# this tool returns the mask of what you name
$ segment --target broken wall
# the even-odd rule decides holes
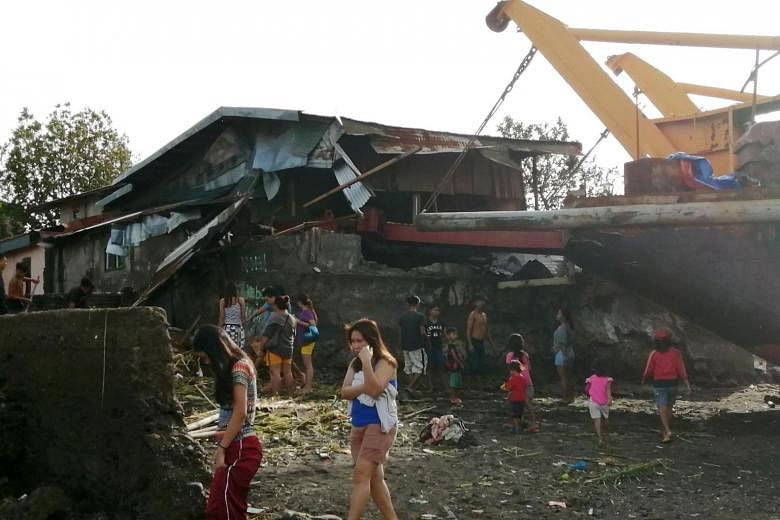
[[[109,227],[105,226],[94,232],[89,232],[55,244],[55,250],[48,256],[47,267],[55,273],[55,287],[57,292],[64,293],[79,285],[81,278],[86,276],[92,280],[98,292],[118,292],[125,287],[131,287],[138,292],[148,283],[161,261],[180,244],[186,239],[186,231],[184,225],[167,234],[149,238],[137,246],[128,248],[128,254],[124,259],[124,267],[117,269],[110,269],[106,264],[106,248],[109,237]]]
[[[364,260],[361,251],[361,237],[313,229],[301,234],[250,243],[226,256],[223,276],[239,281],[248,300],[259,299],[259,290],[266,285],[282,285],[291,296],[305,291],[314,300],[320,319],[322,337],[315,353],[315,364],[340,372],[349,359],[342,326],[363,316],[377,319],[390,346],[398,347],[397,318],[405,309],[405,297],[412,293],[422,297],[424,310],[433,302],[443,304],[443,322],[458,328],[463,339],[470,305],[479,294],[489,298],[488,312],[496,348],[489,350],[493,367],[501,368],[501,355],[511,332],[521,332],[526,336],[540,383],[556,381],[550,347],[557,309],[564,305],[572,308],[575,322],[578,358],[577,369],[580,376],[588,375],[593,358],[607,359],[612,371],[626,381],[638,382],[652,344],[650,339],[653,330],[660,325],[669,328],[682,342],[694,379],[709,383],[753,380],[753,356],[742,349],[674,314],[665,309],[601,279],[581,274],[574,285],[497,290],[499,278],[480,265],[437,264],[406,270]],[[213,278],[200,273],[200,281]]]
[[[180,408],[174,397],[172,358],[166,318],[162,309],[148,308],[51,311],[0,317],[0,445],[0,481],[4,476],[27,493],[42,484],[58,486],[75,501],[73,517],[83,518],[94,512],[110,513],[112,518],[201,518],[205,505],[199,488],[187,484],[193,481],[207,482],[209,477],[200,448],[186,436]]]

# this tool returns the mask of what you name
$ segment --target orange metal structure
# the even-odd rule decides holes
[[[593,41],[763,50],[780,50],[780,37],[764,36],[605,30],[572,28],[521,0],[501,1],[485,19],[492,30],[501,31],[512,20],[599,118],[633,158],[650,157],[665,157],[677,151],[708,157],[717,175],[734,171],[734,143],[742,135],[754,112],[758,114],[780,109],[780,96],[756,96],[754,107],[752,94],[694,84],[678,83],[661,71],[631,53],[611,57],[606,63],[614,73],[626,72],[662,113],[663,118],[649,119],[635,107],[635,103],[611,78],[583,47],[580,41]],[[738,101],[739,103],[721,109],[702,111],[689,99],[689,93]]]

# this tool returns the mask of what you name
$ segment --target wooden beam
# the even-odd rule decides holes
[[[303,207],[306,208],[331,196],[342,191],[347,188],[388,167],[420,151],[422,149],[418,147],[413,150],[406,152],[387,161],[375,167],[344,184],[338,186],[325,193],[318,196],[304,204]]]
[[[754,200],[666,204],[644,204],[638,205],[577,208],[546,211],[504,211],[482,212],[426,213],[418,215],[415,224],[420,231],[460,231],[493,230],[503,231],[516,230],[526,231],[537,230],[563,230],[673,226],[717,225],[749,223],[769,223],[780,222],[780,199]]]

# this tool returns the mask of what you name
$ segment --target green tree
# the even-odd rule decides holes
[[[9,141],[0,150],[0,198],[8,202],[10,218],[35,229],[58,224],[58,216],[55,211],[34,212],[34,208],[47,202],[107,185],[117,175],[130,166],[131,158],[127,137],[113,128],[111,119],[107,113],[86,108],[77,112],[72,111],[70,105],[66,103],[55,107],[44,124],[35,119],[26,107],[22,110]]]
[[[17,217],[22,212],[10,205],[0,200],[0,239],[21,233],[24,229],[24,226],[18,222]]]
[[[580,164],[580,156],[542,155],[536,158],[536,182],[534,182],[533,158],[524,159],[523,177],[527,195],[527,204],[529,208],[550,210],[560,208],[569,192],[578,190],[584,186],[585,192],[588,196],[612,195],[614,183],[618,176],[617,169],[598,166],[591,157]],[[498,124],[498,130],[502,136],[509,138],[537,140],[571,141],[567,126],[559,117],[554,124],[544,123],[525,124],[507,116]],[[534,186],[538,187],[534,194]]]

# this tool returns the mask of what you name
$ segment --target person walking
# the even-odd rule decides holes
[[[485,342],[489,343],[494,348],[494,343],[490,331],[487,315],[485,311],[486,301],[484,297],[477,297],[474,302],[474,306],[467,319],[466,334],[468,348],[467,361],[466,359],[467,368],[466,372],[472,380],[471,387],[481,385],[481,375],[484,369],[486,358],[486,353]]]
[[[367,507],[371,498],[385,519],[397,520],[389,489],[385,480],[384,468],[397,433],[398,418],[396,399],[398,386],[397,373],[398,364],[384,343],[376,321],[361,319],[348,328],[347,335],[350,350],[355,357],[349,364],[341,389],[341,398],[350,401],[351,431],[351,449],[354,465],[348,520],[360,520]]]
[[[560,379],[561,389],[561,396],[562,402],[567,404],[573,402],[573,388],[572,375],[575,356],[573,345],[573,327],[570,314],[567,309],[561,308],[556,315],[556,320],[560,323],[554,332],[552,349],[554,356],[554,363]]]
[[[612,390],[613,378],[608,376],[603,367],[603,362],[597,361],[593,367],[593,374],[585,380],[586,385],[585,390],[589,397],[588,407],[591,419],[593,420],[594,430],[597,436],[598,444],[602,445],[608,437],[608,424],[610,408],[612,404]]]
[[[245,299],[239,296],[235,283],[229,282],[224,286],[223,296],[219,301],[219,316],[218,323],[220,327],[224,329],[236,345],[243,350],[245,350],[245,334],[243,326],[244,318],[246,311]]]
[[[658,328],[654,334],[654,350],[649,354],[648,359],[642,378],[642,385],[652,379],[655,401],[662,427],[661,442],[666,443],[672,441],[672,432],[671,427],[673,415],[673,409],[677,396],[677,387],[681,380],[684,384],[688,393],[692,392],[681,350],[672,345],[671,333],[666,328]]]
[[[404,372],[408,377],[408,382],[407,390],[410,394],[415,392],[415,385],[419,378],[426,375],[428,366],[427,349],[427,337],[425,327],[425,316],[419,312],[420,298],[414,294],[406,298],[407,309],[399,318],[398,323],[400,330],[401,345],[404,361]]]
[[[304,382],[302,390],[304,394],[313,391],[314,366],[313,368],[313,353],[316,346],[316,341],[306,341],[306,334],[312,326],[316,327],[318,322],[318,317],[313,302],[309,296],[305,294],[301,294],[296,297],[296,303],[299,309],[297,317],[296,344],[300,348],[300,352],[304,367]]]
[[[270,389],[274,394],[279,393],[283,384],[289,395],[293,395],[295,391],[295,382],[292,372],[292,360],[296,330],[296,318],[289,312],[290,304],[290,297],[286,295],[274,297],[272,307],[273,311],[260,339],[256,344],[257,349],[254,353],[259,357],[264,354],[266,364],[269,368],[270,378]]]
[[[524,411],[529,417],[529,426],[527,431],[531,433],[538,433],[540,430],[540,425],[537,419],[536,412],[533,402],[534,390],[532,375],[532,367],[529,353],[525,349],[525,339],[523,335],[519,333],[514,333],[510,335],[507,345],[508,351],[505,357],[505,362],[508,368],[511,368],[512,362],[516,360],[520,362],[523,369],[521,373],[527,380],[527,385],[525,391],[525,404]]]
[[[257,396],[256,375],[253,363],[244,351],[239,348],[222,328],[212,325],[204,325],[199,328],[193,339],[193,350],[201,362],[210,365],[215,379],[215,396],[219,405],[218,436],[219,440],[213,458],[213,477],[206,509],[207,519],[212,520],[247,519],[247,497],[250,485],[261,464],[263,456],[262,444],[254,429],[255,405]]]
[[[433,304],[428,311],[428,317],[425,327],[427,339],[428,377],[432,393],[437,390],[438,385],[443,393],[448,387],[448,381],[446,367],[447,363],[445,353],[445,347],[444,343],[446,326],[441,320],[441,308],[438,304]]]

